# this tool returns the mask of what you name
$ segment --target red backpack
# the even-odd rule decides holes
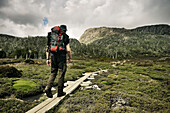
[[[55,52],[63,50],[66,50],[66,47],[63,40],[63,35],[62,28],[58,26],[56,26],[52,28],[51,31],[51,38],[50,47],[50,51],[55,51]]]

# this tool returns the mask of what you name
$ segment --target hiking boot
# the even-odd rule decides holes
[[[60,97],[66,95],[66,93],[64,92],[60,93],[58,93],[57,97]]]
[[[47,97],[52,98],[53,98],[53,96],[51,90],[45,89],[45,94],[46,92]]]

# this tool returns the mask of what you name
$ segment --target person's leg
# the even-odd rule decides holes
[[[46,88],[45,87],[45,92],[49,98],[52,98],[53,96],[51,90],[52,87],[57,74],[58,68],[56,63],[56,59],[52,53],[51,58],[51,74],[48,81]]]
[[[51,90],[52,87],[57,74],[58,69],[56,68],[51,68],[51,74],[48,80],[48,83],[46,88]]]
[[[58,78],[58,97],[62,96],[66,94],[67,93],[63,92],[64,84],[64,80],[65,74],[67,67],[66,63],[64,63],[63,62],[62,67],[59,67],[58,71],[59,69]]]

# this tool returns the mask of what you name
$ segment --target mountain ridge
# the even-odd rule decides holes
[[[116,34],[122,34],[122,35],[127,32],[145,33],[153,34],[162,35],[170,35],[170,26],[167,24],[156,24],[158,25],[153,25],[141,26],[133,29],[117,28],[105,27],[91,28],[87,29],[82,35],[79,40],[82,43],[87,44],[91,43],[96,40],[101,39],[105,37],[110,37]]]

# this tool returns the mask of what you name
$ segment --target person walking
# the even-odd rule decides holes
[[[51,29],[51,32],[49,32],[47,38],[48,36],[47,47],[46,54],[47,62],[46,60],[47,65],[50,65],[51,63],[51,74],[48,81],[47,85],[45,89],[45,94],[46,92],[47,97],[52,98],[53,96],[51,90],[52,87],[58,72],[58,97],[64,96],[67,93],[63,92],[64,84],[64,78],[67,68],[67,62],[68,64],[71,60],[71,51],[69,43],[70,42],[69,37],[66,33],[67,29],[67,26],[65,25],[59,25],[61,26],[56,26]],[[68,53],[68,61],[66,61],[67,56],[66,56]],[[51,53],[51,62],[49,58],[49,57]]]

